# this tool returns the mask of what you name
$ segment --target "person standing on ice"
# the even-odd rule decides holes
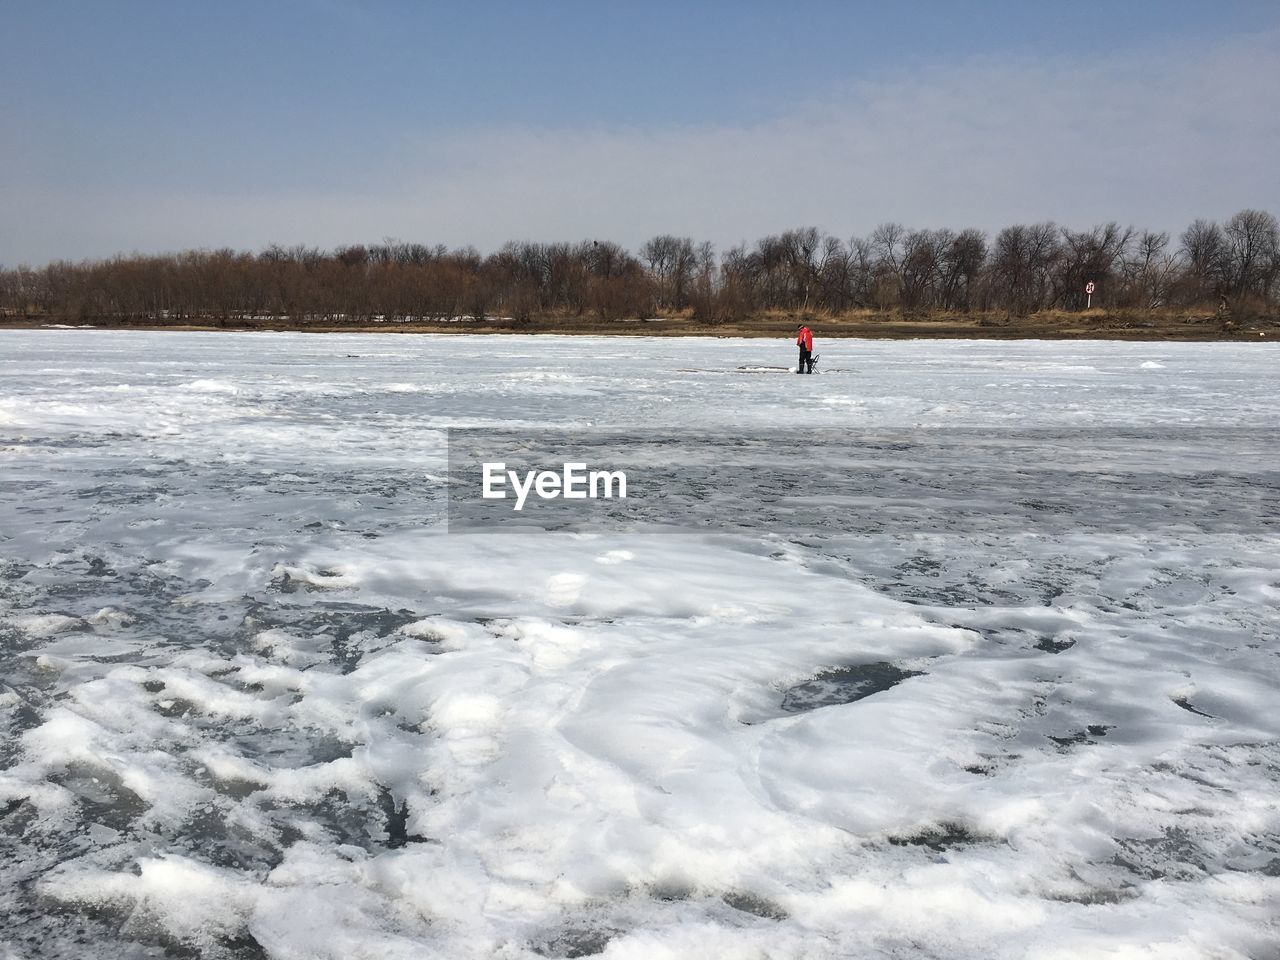
[[[806,325],[802,324],[797,327],[797,337],[796,342],[799,347],[799,361],[797,374],[812,373],[813,365],[812,354],[813,342],[812,333]]]

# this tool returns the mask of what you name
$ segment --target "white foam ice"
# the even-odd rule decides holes
[[[1162,344],[1177,377],[1145,376],[1150,345],[1109,343],[823,342],[824,376],[728,376],[790,361],[789,341],[445,336],[6,332],[0,357],[0,491],[0,948],[17,957],[843,957],[1245,958],[1275,954],[1280,900],[1280,764],[1275,609],[1280,590],[1274,513],[1247,515],[1276,483],[1266,443],[1277,390],[1274,346]],[[911,527],[911,502],[876,501],[883,528],[740,526],[750,503],[712,500],[721,522],[700,533],[445,534],[445,428],[455,425],[698,427],[733,437],[761,430],[1005,428],[1013,416],[1026,428],[1138,429],[1143,470],[1211,492],[1208,526],[1170,520],[1159,499],[1133,501],[1121,527],[1097,523],[1103,503],[1057,526],[1028,528],[993,479],[960,490],[974,515],[963,528]],[[1072,443],[1075,433],[1057,453],[1091,475],[1107,473],[1106,450]],[[903,443],[894,470],[923,470],[919,448]],[[956,477],[990,458],[957,444]],[[1016,443],[1002,453],[1014,473],[1032,466]]]

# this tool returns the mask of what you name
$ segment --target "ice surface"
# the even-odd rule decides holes
[[[1280,726],[1276,616],[1280,576],[1274,513],[1276,464],[1267,460],[1279,379],[1274,345],[824,341],[821,377],[769,376],[792,359],[789,341],[140,333],[47,330],[0,335],[0,957],[328,958],[664,957],[1271,958],[1280,950]],[[1031,429],[1141,432],[1136,454],[1153,474],[1203,479],[1231,524],[1170,524],[1157,503],[1076,504],[1079,522],[1032,529],[971,469],[991,456],[952,445],[953,481],[926,444],[893,451],[972,508],[963,533],[910,529],[911,503],[871,502],[899,518],[882,530],[730,524],[751,502],[725,496],[723,528],[696,535],[443,533],[446,428],[684,428],[710,431]],[[1012,445],[1002,453],[1014,471],[1045,449]],[[1105,473],[1106,451],[1092,450],[1077,468]]]

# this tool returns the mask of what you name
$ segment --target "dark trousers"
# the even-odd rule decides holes
[[[811,373],[812,369],[811,352],[802,345],[799,348],[799,363],[797,373]]]

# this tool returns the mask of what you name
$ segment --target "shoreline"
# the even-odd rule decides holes
[[[229,332],[372,333],[499,336],[508,335],[739,338],[777,338],[793,336],[797,319],[793,318],[714,323],[695,322],[685,318],[659,319],[594,320],[546,318],[519,323],[502,319],[403,322],[307,323],[205,319],[185,322],[121,321],[78,323],[59,318],[0,318],[0,330],[79,330],[167,332]],[[820,339],[917,340],[1105,340],[1147,342],[1261,342],[1280,337],[1280,322],[1270,320],[1234,325],[1214,317],[1141,320],[1113,315],[1074,315],[996,322],[948,317],[940,320],[802,318]]]

